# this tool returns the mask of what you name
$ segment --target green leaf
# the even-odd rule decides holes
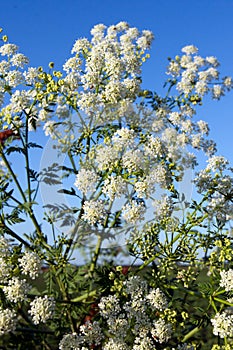
[[[27,144],[27,147],[30,148],[38,148],[43,149],[43,147],[42,146],[37,144],[38,143],[35,143],[31,142]]]
[[[71,190],[63,189],[57,191],[58,193],[62,193],[70,195],[74,195],[72,196],[76,195],[76,190],[75,192],[74,188],[71,188]]]
[[[20,153],[25,154],[25,149],[21,147],[17,146],[11,146],[6,149],[6,154],[9,155],[12,153],[17,152],[15,153]]]

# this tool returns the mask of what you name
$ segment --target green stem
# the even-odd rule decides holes
[[[25,204],[27,201],[26,197],[18,181],[16,176],[11,167],[2,149],[2,148],[1,146],[0,153],[0,154],[7,168],[15,183],[21,195],[24,202]]]
[[[75,303],[79,303],[79,302],[89,298],[89,297],[96,296],[97,292],[98,291],[94,290],[93,291],[86,293],[80,296],[70,300],[70,302]]]
[[[101,235],[98,235],[98,238],[95,250],[94,255],[91,262],[90,271],[91,275],[92,275],[95,269],[97,262],[101,247],[102,242],[102,238]],[[106,218],[103,225],[103,229],[105,229],[106,228],[108,224],[109,214],[106,217]],[[113,202],[110,202],[109,205],[107,212],[110,213],[113,205]]]
[[[8,234],[27,247],[31,249],[31,247],[29,243],[27,242],[22,238],[18,235],[6,225],[2,218],[0,218],[1,223],[0,224],[0,228],[2,227],[6,232]]]
[[[203,298],[205,297],[202,293],[193,291],[194,290],[190,290],[180,286],[178,287],[179,286],[175,286],[164,284],[164,287],[168,289],[169,288],[175,290],[181,290],[181,291],[186,293],[187,294],[198,297],[203,297]]]
[[[7,168],[15,183],[15,184],[19,191],[23,200],[24,204],[28,203],[24,192],[14,172],[3,151],[2,146],[0,149],[0,154]],[[38,223],[36,218],[31,207],[32,206],[26,208],[26,209],[34,225],[38,235],[42,242],[41,243],[48,249],[50,249],[50,246],[45,242],[39,223]]]
[[[225,300],[219,299],[221,298],[213,297],[214,300],[226,305],[231,306],[232,308],[233,304],[233,303],[231,303]]]
[[[100,251],[101,246],[102,242],[102,238],[101,235],[98,235],[98,238],[97,243],[95,249],[95,250],[91,263],[90,269],[89,271],[91,275],[92,275],[95,269],[97,262]]]
[[[73,168],[74,172],[77,173],[77,169],[72,155],[70,149],[67,153]]]
[[[226,292],[224,288],[223,290],[221,290],[217,292],[214,293],[214,296],[220,295],[225,293]]]
[[[159,253],[157,252],[156,254],[151,257],[151,258],[146,261],[141,265],[138,267],[137,271],[141,271],[142,270],[155,260]]]
[[[31,201],[31,185],[29,171],[30,167],[29,166],[28,146],[28,117],[27,115],[26,122],[25,138],[25,142],[23,142],[24,147],[25,151],[24,156],[25,154],[26,170],[27,179],[28,191],[28,199],[30,203]]]
[[[190,338],[194,335],[201,330],[201,327],[197,327],[199,326],[196,327],[193,329],[187,334],[186,334],[182,340],[183,344],[184,343]]]
[[[59,276],[56,271],[55,266],[56,265],[52,265],[51,267],[53,271],[55,277],[59,287],[59,289],[62,295],[65,302],[70,302],[70,300],[67,293],[66,289],[63,283],[59,277]],[[71,315],[71,313],[69,309],[67,309],[67,313],[69,320],[71,329],[73,333],[76,331],[75,328],[75,323]]]
[[[210,298],[209,302],[211,306],[212,306],[215,311],[216,314],[218,312],[216,306],[214,302],[214,300],[211,295]]]

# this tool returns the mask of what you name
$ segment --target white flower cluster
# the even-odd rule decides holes
[[[144,156],[141,150],[139,149],[130,149],[125,152],[122,157],[122,164],[123,168],[127,169],[128,173],[131,174],[134,172],[136,172],[142,170],[144,167]]]
[[[163,195],[161,199],[154,200],[152,204],[155,208],[155,218],[160,219],[171,217],[174,207],[171,198],[166,195]]]
[[[110,338],[108,342],[104,344],[103,349],[104,350],[130,350],[130,348],[125,342],[118,339],[112,339]]]
[[[147,140],[146,144],[145,145],[145,154],[148,155],[153,158],[159,158],[163,156],[166,152],[165,144],[162,141],[160,137],[156,137],[152,135],[150,135]]]
[[[135,134],[134,130],[133,130],[126,128],[121,128],[115,132],[112,138],[113,143],[117,146],[116,147],[120,149],[128,147],[133,147],[135,143],[134,142]]]
[[[107,178],[104,182],[104,185],[102,189],[102,192],[108,196],[112,202],[115,198],[119,198],[127,193],[127,184],[125,180],[120,176],[118,176],[114,177],[112,174],[111,176]]]
[[[172,350],[196,350],[196,346],[194,345],[192,345],[185,343],[181,345],[178,345],[177,349],[172,348]]]
[[[211,319],[211,322],[213,326],[213,334],[220,337],[221,338],[229,337],[233,337],[233,315],[225,312],[221,312],[223,313],[217,313],[213,319]]]
[[[131,349],[136,350],[151,350],[155,349],[154,343],[152,339],[145,335],[143,337],[141,333],[140,336],[136,337],[134,343],[133,348]]]
[[[12,266],[10,261],[11,249],[9,241],[4,237],[0,237],[0,279],[1,283],[7,283],[8,277],[9,277],[12,270]]]
[[[102,24],[96,25],[91,31],[92,38],[90,42],[86,38],[77,40],[74,45],[72,51],[75,56],[67,60],[63,67],[67,75],[64,80],[63,91],[71,93],[80,86],[84,87],[80,94],[80,98],[78,102],[78,106],[86,115],[91,117],[95,114],[96,119],[100,120],[105,116],[101,112],[105,103],[109,103],[118,110],[122,107],[127,100],[134,100],[139,89],[139,78],[141,71],[141,64],[147,57],[144,52],[149,49],[154,35],[149,31],[145,30],[140,34],[136,28],[130,28],[126,22],[121,22],[108,28]]]
[[[124,282],[125,289],[127,294],[129,294],[132,298],[137,297],[142,298],[146,294],[148,287],[147,282],[138,276],[133,276],[128,279],[128,280]]]
[[[208,212],[210,217],[216,216],[220,221],[225,222],[231,220],[233,217],[233,205],[231,199],[231,195],[233,187],[233,179],[230,173],[232,170],[232,168],[227,168],[228,162],[224,157],[220,156],[213,156],[208,160],[208,164],[206,168],[199,173],[194,180],[195,185],[196,184],[198,192],[201,193],[209,192],[209,202],[207,206]]]
[[[78,336],[76,333],[71,333],[73,334],[68,334],[64,335],[62,339],[59,344],[59,349],[62,350],[90,350],[86,347],[81,345],[84,343],[83,342],[83,338]]]
[[[103,336],[101,328],[98,322],[94,321],[93,323],[88,321],[83,325],[80,326],[79,334],[76,333],[64,335],[62,339],[59,344],[59,349],[62,350],[88,350],[95,346],[98,346],[101,342],[103,338]]]
[[[14,331],[16,327],[16,322],[17,320],[15,311],[7,308],[5,309],[0,308],[0,335],[2,335]]]
[[[0,47],[0,106],[2,106],[4,102],[5,98],[4,97],[8,89],[13,89],[14,89],[19,85],[24,82],[24,78],[23,74],[20,70],[26,66],[29,62],[28,58],[24,55],[18,52],[18,47],[14,44],[8,43],[4,43]],[[2,119],[6,122],[6,117]],[[6,85],[8,88],[6,90]],[[4,112],[2,115],[4,116]]]
[[[172,328],[171,324],[167,324],[164,319],[159,319],[158,321],[154,321],[153,323],[153,327],[151,330],[152,337],[154,338],[156,342],[162,343],[166,343],[170,338],[172,334]]]
[[[117,317],[115,316],[120,313],[121,309],[119,302],[119,300],[116,295],[111,295],[107,297],[102,297],[98,305],[99,309],[100,309],[100,313],[103,317],[107,318],[111,313],[113,317]]]
[[[89,321],[80,326],[79,333],[67,334],[61,340],[59,346],[59,350],[66,350],[70,349],[79,350],[89,349],[93,346],[98,346],[105,350],[138,350],[143,349],[148,350],[152,350],[156,348],[156,343],[166,344],[172,336],[172,328],[171,324],[166,322],[163,313],[167,307],[167,301],[165,296],[159,288],[155,289],[149,287],[146,281],[138,276],[133,276],[123,283],[123,299],[115,295],[103,296],[98,304],[99,315],[102,319],[93,322]],[[105,329],[104,333],[101,329]]]
[[[146,198],[150,197],[153,193],[155,189],[155,187],[156,179],[154,175],[156,173],[154,172],[148,175],[144,178],[139,179],[134,185],[135,190],[137,193],[138,198]]]
[[[12,56],[17,53],[18,47],[14,44],[13,44],[7,43],[0,47],[0,54],[3,56]]]
[[[85,341],[90,347],[94,345],[98,345],[100,344],[103,337],[102,330],[98,322],[96,321],[92,322],[87,322],[83,325],[80,326],[80,332],[83,336],[85,340]]]
[[[82,192],[86,195],[89,192],[95,191],[97,185],[98,177],[98,176],[94,170],[91,170],[82,168],[82,170],[81,168],[76,176],[76,179],[74,185]]]
[[[220,271],[221,280],[220,281],[220,286],[224,288],[225,288],[225,290],[229,292],[232,291],[233,291],[233,269],[229,269],[228,271]]]
[[[41,265],[42,263],[39,257],[35,252],[31,252],[25,251],[23,256],[19,259],[19,265],[23,274],[25,275],[29,275],[30,277],[30,278],[34,279],[38,276],[41,271]]]
[[[11,253],[11,250],[9,240],[8,240],[3,236],[1,237],[0,238],[0,254],[2,258],[8,257]]]
[[[123,210],[123,214],[122,215],[126,222],[128,223],[135,224],[140,221],[144,220],[144,215],[146,211],[146,209],[144,203],[139,202],[138,204],[136,201],[131,201],[131,203],[124,205],[122,209]]]
[[[45,323],[52,317],[55,309],[55,302],[53,298],[46,295],[43,297],[36,297],[30,304],[31,309],[30,307],[29,313],[32,317],[32,320],[34,324]]]
[[[221,83],[219,81],[219,73],[217,67],[219,64],[216,58],[212,56],[207,57],[203,58],[203,57],[197,55],[198,50],[194,45],[190,45],[183,48],[182,51],[185,54],[181,56],[176,56],[175,60],[171,60],[168,69],[167,74],[171,75],[177,79],[180,78],[180,79],[176,85],[177,90],[181,93],[186,95],[191,94],[197,94],[200,98],[206,94],[210,91],[214,99],[218,99],[225,94],[225,91],[232,88],[232,79],[229,77],[224,77]]]
[[[83,207],[84,213],[82,216],[82,218],[90,224],[93,225],[104,220],[106,213],[105,209],[104,202],[100,200],[88,200],[90,201],[85,201]]]
[[[165,310],[168,306],[167,300],[165,296],[161,291],[159,288],[155,288],[157,289],[151,289],[147,295],[146,294],[146,298],[150,304],[152,308],[154,308],[160,311],[161,311]]]
[[[26,296],[29,290],[30,290],[30,285],[26,282],[25,278],[24,280],[22,280],[17,277],[14,277],[8,281],[8,285],[3,287],[3,290],[6,296],[6,298],[12,302],[17,303],[18,301],[22,301],[27,299]]]
[[[101,171],[105,170],[109,170],[114,169],[114,168],[116,165],[119,157],[118,150],[111,145],[108,145],[104,147],[104,145],[99,145],[101,146],[96,147],[95,152],[96,152],[95,159],[96,167]]]
[[[7,280],[8,276],[9,277],[12,270],[12,268],[9,262],[8,262],[4,259],[1,257],[0,260],[0,279],[1,283]]]
[[[218,171],[222,171],[226,169],[229,163],[227,159],[224,158],[226,157],[220,156],[213,156],[207,160],[208,164],[206,168],[206,170],[209,170],[214,172]]]
[[[56,123],[53,121],[50,120],[46,121],[46,122],[43,127],[44,133],[45,131],[45,136],[51,136],[51,138],[55,138],[56,136],[55,131],[55,127]],[[41,118],[41,115],[40,116]]]
[[[131,348],[134,349],[155,349],[155,342],[166,343],[170,339],[172,331],[171,325],[157,315],[161,315],[167,307],[167,301],[165,296],[159,288],[155,289],[149,289],[147,282],[142,279],[138,276],[133,276],[124,282],[124,293],[127,297],[125,301],[120,300],[116,295],[110,295],[107,297],[102,297],[98,305],[100,311],[100,315],[106,320],[108,331],[111,335],[111,339],[104,344],[104,349],[110,349],[110,344],[112,345],[112,349],[128,349],[125,340],[129,335],[130,332],[134,338],[134,342]]]
[[[37,68],[32,67],[28,67],[28,68],[23,74],[25,78],[25,80],[28,85],[32,85],[33,84],[37,81],[39,73],[39,69]]]

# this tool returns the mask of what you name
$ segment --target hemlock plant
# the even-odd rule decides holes
[[[219,63],[214,56],[201,57],[193,44],[183,48],[181,54],[169,60],[164,97],[142,88],[142,65],[148,58],[154,34],[147,30],[140,31],[123,22],[107,27],[102,24],[93,27],[90,40],[85,38],[76,41],[62,71],[55,70],[56,65],[51,62],[47,71],[29,66],[29,60],[3,34],[0,50],[0,155],[1,159],[0,240],[0,346],[4,349],[61,349],[146,350],[155,349],[192,350],[196,349],[229,350],[233,348],[233,284],[232,279],[233,259],[231,223],[233,211],[232,169],[225,158],[217,154],[215,142],[208,138],[209,125],[196,117],[196,107],[203,104],[207,94],[218,100],[232,88],[232,78],[219,76]],[[49,137],[53,140],[53,147],[63,159],[60,163],[48,158],[47,166],[34,169],[35,157],[39,160],[47,150],[45,144]],[[178,190],[188,168],[196,171],[191,183],[194,188],[192,200]],[[207,155],[207,166],[200,170],[198,163],[198,153]],[[62,203],[54,201],[53,195],[58,190]],[[46,197],[46,203],[39,197],[41,191]],[[39,141],[38,132],[44,131],[44,136]]]

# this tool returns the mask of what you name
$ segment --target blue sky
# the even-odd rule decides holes
[[[54,61],[58,70],[66,59],[75,40],[80,37],[88,36],[91,28],[98,23],[110,25],[123,20],[140,29],[149,29],[153,31],[155,39],[151,52],[151,58],[144,66],[143,75],[144,87],[156,91],[162,91],[162,85],[164,81],[168,55],[172,57],[179,53],[182,47],[189,44],[193,44],[197,46],[201,55],[215,55],[221,63],[221,71],[223,75],[233,75],[233,0],[198,0],[194,1],[172,0],[90,0],[85,1],[75,0],[60,1],[56,0],[10,0],[6,1],[0,0],[1,9],[0,16],[0,26],[4,28],[4,33],[8,34],[10,41],[20,46],[20,51],[28,56],[32,66],[47,66],[48,62]],[[199,117],[209,122],[211,130],[211,137],[215,139],[218,145],[219,153],[226,156],[233,163],[232,147],[233,143],[232,128],[233,91],[219,102],[209,102],[200,109]]]

